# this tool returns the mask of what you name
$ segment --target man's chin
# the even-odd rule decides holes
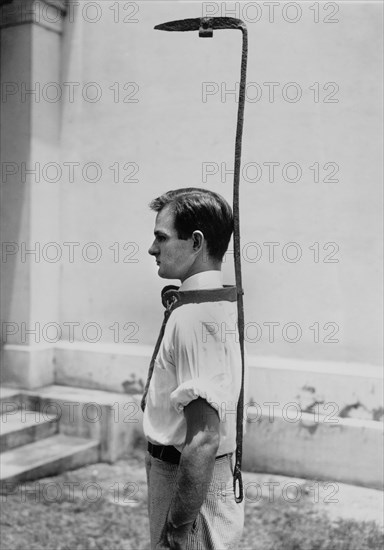
[[[165,275],[162,269],[162,266],[160,265],[158,265],[158,276],[162,278],[166,278],[166,273]]]
[[[164,279],[168,279],[172,280],[179,279],[179,278],[177,275],[168,273],[167,271],[163,271],[161,265],[159,265],[158,274],[159,277]]]
[[[167,279],[173,279],[176,277],[172,277],[166,274],[160,272],[160,271],[159,269],[158,275],[160,278]]]

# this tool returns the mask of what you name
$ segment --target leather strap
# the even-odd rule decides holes
[[[151,359],[146,383],[141,403],[141,408],[144,413],[147,395],[154,368],[155,360],[159,350],[164,334],[166,325],[171,314],[175,309],[183,305],[208,302],[225,301],[235,302],[237,299],[237,294],[236,287],[232,286],[224,286],[223,288],[185,291],[179,291],[177,286],[169,285],[163,288],[161,295],[163,304],[166,309],[164,313],[164,318],[156,344]]]
[[[223,288],[207,289],[184,291],[179,291],[177,287],[170,286],[163,288],[162,295],[162,300],[164,307],[168,308],[169,306],[173,310],[185,304],[195,304],[207,302],[228,301],[233,302],[237,301],[237,294],[236,287],[232,286],[224,286]]]

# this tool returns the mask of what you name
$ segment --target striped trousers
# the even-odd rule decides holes
[[[237,549],[242,533],[244,522],[244,500],[240,505],[235,502],[233,487],[233,468],[231,456],[226,456],[216,460],[212,479],[205,499],[187,540],[186,550],[232,550]],[[163,546],[158,545],[159,540],[166,521],[172,498],[176,485],[176,477],[179,466],[153,458],[147,451],[146,458],[146,468],[148,488],[148,507],[151,543],[151,550],[160,550]]]

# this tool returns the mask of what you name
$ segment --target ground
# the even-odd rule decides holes
[[[110,465],[102,463],[89,466],[57,476],[19,485],[12,494],[2,497],[1,530],[1,550],[89,550],[93,549],[112,550],[149,550],[145,471],[142,458],[139,454]],[[376,550],[383,549],[384,539],[382,526],[383,492],[341,484],[319,482],[264,474],[244,473],[244,481],[246,508],[246,524],[243,538],[238,550]]]

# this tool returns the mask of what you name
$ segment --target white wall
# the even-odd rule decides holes
[[[381,174],[380,125],[381,6],[377,3],[340,3],[334,16],[320,5],[320,23],[314,23],[314,12],[303,2],[301,19],[295,24],[283,19],[283,2],[277,7],[273,24],[268,19],[267,8],[260,2],[261,21],[249,23],[249,54],[248,83],[259,83],[263,93],[260,101],[246,103],[243,163],[280,162],[274,182],[268,182],[265,166],[260,182],[241,181],[242,242],[245,246],[243,267],[246,313],[249,340],[255,339],[255,322],[264,329],[258,343],[248,343],[249,354],[379,364],[379,263]],[[61,163],[79,162],[74,182],[69,181],[64,167],[60,193],[60,242],[79,242],[72,264],[66,252],[60,264],[59,322],[77,322],[75,338],[82,341],[81,328],[91,321],[102,327],[101,342],[114,342],[114,332],[107,327],[120,325],[119,341],[138,339],[138,344],[154,344],[162,315],[159,292],[165,281],[158,279],[153,259],[146,253],[152,239],[154,215],[146,206],[151,199],[169,189],[187,186],[203,186],[219,192],[231,201],[232,183],[230,174],[222,183],[219,173],[202,182],[202,162],[225,164],[232,168],[236,110],[234,95],[222,102],[219,93],[202,101],[203,82],[214,82],[231,90],[239,76],[241,35],[232,31],[217,31],[212,39],[200,40],[197,33],[164,33],[152,30],[154,25],[169,20],[203,15],[201,2],[141,2],[135,23],[122,23],[131,13],[121,11],[119,22],[114,22],[113,2],[102,1],[100,20],[94,23],[84,20],[96,17],[94,11],[83,13],[75,8],[73,22],[67,17],[63,38],[62,82],[78,82],[72,102],[62,101]],[[311,166],[317,161],[321,167],[329,161],[338,164],[337,183],[315,182]],[[111,165],[120,163],[121,177],[130,174],[122,169],[125,162],[137,162],[139,182],[114,183]],[[79,250],[88,242],[97,242],[103,251],[100,262],[85,262]],[[300,182],[285,182],[280,168],[291,161],[299,164],[303,172]],[[81,170],[87,162],[97,162],[103,172],[100,181],[92,183],[81,178]],[[288,82],[296,82],[302,88],[302,98],[294,103],[283,99],[281,90]],[[295,242],[302,252],[302,259],[293,264],[283,259],[282,248],[286,243]],[[283,339],[282,326],[293,322],[301,327],[302,338],[294,344]],[[85,101],[80,92],[88,82],[96,82],[103,95],[98,102]],[[112,84],[136,83],[139,91],[120,89],[120,101],[115,103]],[[137,243],[114,262],[111,244]],[[337,243],[336,263],[324,263],[324,259],[334,248],[322,249],[324,243]],[[322,89],[326,83],[337,83],[336,103],[324,103],[324,98],[335,88]],[[268,89],[264,82],[279,82],[274,102],[268,101]],[[269,263],[266,242],[277,242],[274,261]],[[231,254],[224,266],[227,282],[233,281]],[[278,322],[273,343],[269,342],[267,322]],[[263,254],[259,262],[252,261],[257,249],[247,243],[258,243]],[[320,247],[320,261],[316,264],[311,246],[317,242]],[[320,101],[315,103],[312,85],[320,83]],[[338,343],[323,342],[336,327]],[[314,326],[319,322],[320,342],[314,342]],[[137,263],[123,263],[122,259],[128,252]],[[256,12],[249,8],[244,18],[254,18]],[[340,22],[323,23],[325,15]],[[249,97],[253,98],[257,88],[250,86]],[[286,11],[285,18],[294,18],[294,11]],[[285,336],[294,338],[293,325]],[[256,173],[250,168],[246,175],[251,179]],[[139,102],[123,103],[126,96]],[[90,98],[96,88],[88,88]],[[321,169],[320,180],[327,174]]]

